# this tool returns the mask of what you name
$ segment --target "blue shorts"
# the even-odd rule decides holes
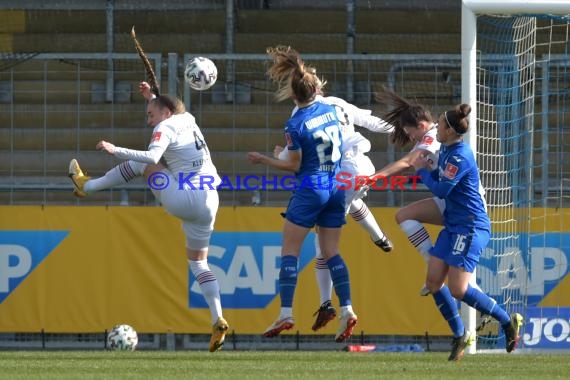
[[[310,228],[314,227],[315,225],[327,228],[338,228],[346,223],[345,214],[345,192],[333,186],[331,189],[313,189],[309,187],[301,187],[295,190],[289,202],[285,215],[286,219],[295,224],[303,227]]]
[[[473,229],[462,232],[451,232],[445,227],[439,234],[435,244],[432,248],[430,254],[441,259],[450,266],[455,267],[462,268],[467,272],[472,273],[477,265],[482,252],[487,246],[490,240],[490,231],[485,229]]]

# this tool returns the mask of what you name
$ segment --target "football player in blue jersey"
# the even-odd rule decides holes
[[[438,308],[453,332],[452,350],[448,360],[458,361],[463,356],[465,347],[471,342],[470,332],[465,329],[455,298],[483,313],[491,316],[499,321],[505,334],[506,352],[513,352],[519,340],[519,331],[523,321],[522,315],[515,313],[510,315],[491,298],[480,290],[470,285],[470,279],[482,252],[490,241],[491,227],[480,185],[479,171],[474,154],[469,145],[463,141],[463,136],[469,129],[468,118],[472,108],[467,104],[462,104],[440,115],[438,123],[436,137],[441,144],[437,170],[431,170],[427,157],[418,156],[413,159],[412,164],[424,183],[434,195],[446,201],[443,219],[444,227],[440,232],[435,244],[430,252],[426,282]],[[444,283],[446,277],[448,286]]]
[[[322,81],[314,101],[334,105],[341,126],[342,144],[342,154],[340,171],[338,177],[345,189],[346,213],[363,228],[366,230],[374,244],[385,252],[389,252],[394,248],[391,241],[381,228],[376,219],[362,198],[357,187],[357,179],[366,176],[372,175],[375,171],[374,165],[367,155],[371,148],[371,142],[354,128],[356,126],[363,127],[370,131],[378,133],[392,133],[394,127],[378,117],[373,115],[370,110],[362,109],[335,96],[324,96],[324,87],[327,81]],[[317,316],[311,330],[316,331],[323,328],[331,321],[336,318],[337,313],[331,302],[333,285],[326,259],[322,255],[317,239],[315,239],[315,275],[320,297],[320,306],[313,316]],[[288,150],[277,144],[274,149],[274,157],[285,160]],[[297,112],[298,106],[293,109],[292,115]]]
[[[294,294],[297,282],[298,260],[302,244],[311,228],[318,226],[317,233],[322,254],[326,259],[341,307],[339,328],[335,336],[336,342],[341,342],[350,337],[358,319],[352,308],[348,268],[339,253],[339,243],[341,228],[345,223],[345,192],[339,188],[336,176],[339,172],[342,148],[340,125],[334,106],[315,101],[321,81],[316,75],[314,69],[303,62],[298,52],[289,47],[279,46],[267,51],[274,61],[268,72],[271,79],[280,85],[275,97],[279,100],[291,98],[299,108],[285,124],[285,135],[289,154],[283,159],[276,158],[256,152],[248,152],[248,159],[255,164],[264,164],[275,168],[294,172],[296,176],[296,188],[289,202],[285,215],[279,284],[281,307],[280,316],[262,333],[266,337],[273,337],[294,326],[292,308]]]

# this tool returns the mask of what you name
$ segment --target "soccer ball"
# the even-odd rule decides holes
[[[213,62],[210,59],[202,57],[194,57],[186,65],[184,72],[184,79],[192,89],[200,91],[206,90],[213,86],[217,79],[217,68]]]
[[[129,325],[123,324],[119,324],[114,326],[109,333],[107,337],[108,348],[112,350],[117,350],[126,351],[124,350],[134,351],[138,343],[138,337],[136,331]]]

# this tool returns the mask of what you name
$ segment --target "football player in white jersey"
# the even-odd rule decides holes
[[[406,155],[376,172],[369,182],[374,182],[374,177],[383,178],[398,174],[410,169],[414,170],[413,163],[420,158],[426,161],[429,168],[433,170],[438,169],[439,153],[441,144],[436,138],[437,126],[429,110],[420,104],[407,101],[392,91],[384,90],[383,92],[376,94],[376,100],[393,108],[383,118],[395,127],[391,137],[392,143],[401,148],[410,142],[415,142],[414,147]],[[433,245],[429,234],[423,224],[443,226],[444,222],[445,201],[438,197],[431,197],[414,202],[398,210],[395,217],[398,223],[410,242],[422,256],[427,265],[430,257],[430,251]],[[424,283],[420,291],[420,296],[426,296],[431,293]],[[480,186],[479,191],[485,204],[484,187]],[[478,284],[472,283],[473,287],[480,290]]]
[[[100,141],[96,148],[126,161],[110,170],[103,177],[95,179],[85,176],[75,158],[70,162],[69,175],[74,183],[76,196],[83,197],[92,192],[125,183],[137,176],[143,175],[149,184],[153,193],[167,211],[182,220],[182,225],[186,238],[186,251],[190,269],[195,277],[210,309],[213,327],[209,350],[213,352],[219,350],[223,345],[228,325],[222,314],[219,283],[210,269],[207,260],[209,244],[219,204],[218,194],[216,188],[221,180],[211,159],[205,140],[193,116],[184,110],[184,104],[178,99],[166,95],[152,96],[148,83],[142,82],[139,87],[142,95],[148,100],[147,113],[147,124],[154,128],[148,150],[142,151],[119,147],[107,141]],[[164,160],[167,166],[162,165],[161,160]]]
[[[341,125],[341,132],[343,140],[343,153],[340,172],[343,179],[348,180],[342,184],[350,183],[345,191],[346,207],[347,211],[356,222],[368,232],[374,244],[386,252],[390,252],[393,248],[393,244],[384,233],[366,204],[361,198],[353,199],[355,193],[356,181],[357,176],[371,176],[375,171],[375,166],[366,154],[371,148],[371,142],[360,133],[355,130],[355,125],[377,133],[391,133],[394,127],[380,118],[372,115],[370,110],[362,109],[338,97],[321,95],[325,84],[321,82],[319,90],[321,94],[314,97],[316,101],[334,106]],[[315,273],[320,295],[320,306],[316,313],[316,319],[312,327],[314,331],[321,329],[331,320],[335,318],[336,312],[331,302],[332,290],[332,282],[326,261],[323,257],[319,246],[318,239],[315,239],[316,252]],[[288,151],[280,146],[276,146],[274,152],[275,157],[283,159]],[[293,116],[299,108],[295,107],[292,113]]]
[[[382,103],[393,107],[384,117],[386,121],[395,126],[391,136],[391,142],[400,148],[411,142],[415,142],[414,146],[407,154],[376,172],[371,178],[385,178],[402,173],[408,170],[413,170],[412,162],[419,156],[425,157],[433,169],[437,168],[440,145],[436,138],[437,129],[432,115],[423,105],[409,102],[392,91],[386,90],[376,95],[377,100]],[[396,220],[412,245],[418,250],[427,263],[432,243],[431,239],[423,224],[443,225],[443,213],[445,209],[445,201],[436,197],[431,197],[414,202],[400,209],[396,214]],[[429,295],[429,291],[424,285],[420,293],[423,296]]]

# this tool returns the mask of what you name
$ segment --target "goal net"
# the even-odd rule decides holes
[[[560,285],[568,270],[567,255],[570,249],[564,230],[564,220],[569,218],[567,208],[570,203],[570,86],[569,53],[570,1],[511,1],[463,0],[462,30],[463,102],[476,104],[469,140],[475,149],[492,224],[492,240],[482,256],[477,271],[477,280],[482,288],[510,313],[518,312],[524,315],[527,323],[545,323],[552,315],[542,315],[546,307],[560,308],[570,306],[569,297],[560,295]],[[477,349],[504,349],[504,337],[501,329],[494,320],[478,331]],[[481,324],[481,317],[470,311],[467,324],[472,328]],[[528,334],[518,345],[528,348],[533,337]],[[554,328],[544,340],[557,340],[559,334]]]

